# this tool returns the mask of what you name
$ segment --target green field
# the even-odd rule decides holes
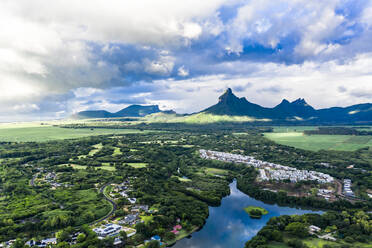
[[[97,135],[121,134],[136,133],[142,133],[147,132],[134,129],[120,129],[100,128],[92,130],[88,128],[75,129],[67,128],[61,128],[56,126],[28,125],[30,126],[24,125],[14,124],[14,127],[10,124],[4,125],[4,124],[0,126],[0,141],[15,142],[42,142],[52,140],[70,139],[83,137]]]
[[[187,178],[183,178],[178,176],[173,175],[172,178],[177,178],[179,181],[184,182],[189,182],[193,180]]]
[[[114,171],[117,169],[114,166],[105,165],[98,167],[93,167],[96,169],[100,169],[110,171]],[[71,168],[72,166],[75,169],[80,170],[84,170],[88,167],[86,166],[74,164],[71,164]],[[62,164],[59,166],[65,166],[68,164]]]
[[[276,133],[294,132],[301,132],[301,133],[306,130],[315,130],[319,127],[315,126],[273,126],[273,132]]]
[[[205,168],[205,173],[209,175],[227,175],[228,173],[228,171],[223,169],[213,168]]]
[[[142,219],[140,220],[144,221],[145,224],[147,224],[153,220],[154,216],[153,215],[147,216],[148,215],[143,215],[139,217]]]
[[[143,168],[147,167],[148,164],[146,163],[123,163],[126,164],[134,168]]]
[[[200,113],[189,115],[184,116],[180,115],[172,114],[157,113],[155,114],[149,115],[142,118],[141,121],[145,121],[151,123],[159,122],[166,123],[177,123],[200,124],[204,124],[222,122],[252,122],[256,121],[269,122],[272,120],[268,119],[257,119],[253,117],[245,116],[239,116],[221,115],[217,115],[206,113]]]
[[[280,144],[294,147],[302,149],[315,151],[322,150],[332,150],[349,151],[353,151],[367,146],[372,147],[372,136],[361,136],[339,135],[305,135],[299,131],[290,131],[288,132],[283,132],[265,133],[265,137],[266,137]]]
[[[91,156],[92,156],[101,150],[103,147],[102,143],[100,143],[92,146],[94,149],[91,150],[88,155]]]
[[[310,248],[322,248],[325,246],[323,245],[328,245],[330,247],[342,247],[340,246],[347,243],[341,242],[334,242],[321,239],[317,238],[307,238],[302,240],[304,244],[305,244]],[[290,246],[289,246],[284,243],[275,242],[271,242],[268,246],[270,248],[290,248]],[[351,247],[370,248],[372,247],[372,244],[370,244],[355,242]]]
[[[118,156],[123,154],[120,149],[121,148],[115,147],[114,148],[113,156]]]

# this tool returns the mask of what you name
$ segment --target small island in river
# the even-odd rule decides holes
[[[248,206],[244,208],[245,212],[248,213],[250,217],[255,219],[259,219],[264,215],[268,214],[268,211],[265,209],[261,207],[253,206]]]

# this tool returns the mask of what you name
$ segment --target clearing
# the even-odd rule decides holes
[[[264,133],[265,137],[274,141],[277,143],[302,149],[314,151],[322,150],[333,150],[348,151],[352,151],[368,146],[372,147],[372,136],[362,136],[340,135],[305,135],[301,132],[297,132],[289,131],[291,132],[275,133]]]
[[[147,167],[148,164],[146,163],[124,163],[124,166],[126,164],[134,168],[143,168]]]

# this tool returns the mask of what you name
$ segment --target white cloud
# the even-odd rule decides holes
[[[54,0],[52,5],[49,0],[1,0],[0,5],[0,107],[2,114],[18,106],[19,111],[36,106],[43,112],[42,100],[47,97],[54,97],[66,94],[70,105],[55,105],[59,115],[87,107],[86,102],[72,103],[71,98],[85,98],[102,94],[110,87],[129,87],[130,83],[138,84],[144,77],[150,81],[160,78],[168,79],[154,81],[156,91],[142,95],[131,94],[132,98],[161,104],[183,112],[195,111],[214,103],[219,91],[228,86],[237,88],[249,81],[253,84],[240,93],[259,103],[270,106],[280,101],[276,97],[306,97],[314,106],[348,105],[361,100],[368,101],[366,94],[356,94],[362,89],[370,90],[371,74],[372,3],[367,3],[359,16],[351,17],[334,9],[341,8],[349,9],[346,2],[340,0],[318,1],[303,0],[289,1],[203,0],[178,1],[166,0],[140,0],[136,1],[122,0]],[[263,62],[247,55],[248,60],[224,60],[226,54],[242,53],[247,44],[279,49],[273,62]],[[222,21],[221,6],[234,8],[237,13]],[[113,109],[120,106],[101,98],[96,107]],[[125,48],[134,45],[139,52],[126,59],[116,58],[115,54],[127,54],[134,51]],[[280,90],[257,93],[257,89],[274,89],[273,86],[291,90],[282,95]],[[285,65],[289,56],[294,61],[303,63],[298,65]],[[290,54],[282,54],[281,47],[286,45]],[[340,84],[348,88],[347,92],[338,91]],[[169,78],[176,75],[186,79],[179,81]],[[195,104],[195,99],[202,99],[199,104]]]
[[[75,96],[79,98],[82,97],[87,97],[92,95],[96,93],[102,92],[104,90],[95,88],[87,87],[85,88],[81,87],[80,88],[74,89],[73,92]]]
[[[178,75],[182,77],[185,77],[189,75],[189,71],[183,66],[182,66],[178,68]]]
[[[164,75],[168,75],[172,72],[174,65],[174,61],[175,59],[171,56],[160,56],[158,60],[155,60],[151,61],[148,59],[144,59],[143,63],[144,65],[144,70],[148,73],[153,74]]]
[[[17,111],[18,112],[28,112],[38,110],[40,110],[39,106],[35,104],[18,104],[14,106],[13,105],[13,110]]]
[[[289,65],[270,63],[250,64],[246,62],[237,62],[232,65],[243,70],[251,70],[250,68],[255,68],[255,72],[250,74],[249,76],[239,75],[232,77],[221,74],[220,75],[206,76],[178,81],[170,80],[161,80],[154,82],[158,87],[159,91],[155,91],[146,99],[153,104],[159,104],[183,113],[197,112],[217,102],[218,97],[227,87],[238,88],[249,80],[250,86],[239,92],[234,92],[240,97],[246,97],[249,101],[260,104],[267,107],[272,107],[280,103],[283,98],[290,100],[294,100],[300,97],[305,98],[309,104],[316,108],[324,108],[334,106],[347,106],[370,100],[372,89],[372,73],[370,69],[372,66],[372,54],[359,55],[353,60],[345,64],[340,64],[335,61],[331,61],[323,63],[307,62],[301,65]],[[339,90],[341,84],[349,90],[346,93]],[[261,90],[263,89],[275,89],[273,90]],[[189,89],[198,89],[193,91]]]

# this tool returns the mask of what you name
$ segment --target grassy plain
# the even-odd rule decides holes
[[[296,127],[296,131],[292,129],[287,132],[284,132],[288,129],[284,127],[280,127],[280,129],[274,129],[274,133],[265,133],[265,137],[266,137],[280,144],[285,145],[291,146],[302,149],[315,151],[322,150],[332,150],[349,151],[353,151],[367,146],[372,147],[372,136],[362,136],[340,135],[305,135],[302,133],[304,129],[310,127]]]
[[[88,155],[91,156],[92,156],[101,150],[103,147],[102,143],[100,143],[92,146],[94,149],[91,150]]]
[[[100,169],[101,169],[109,171],[114,171],[117,169],[114,166],[104,165],[99,167],[95,167],[93,168]],[[84,170],[88,167],[86,166],[74,164],[71,164],[71,168],[72,166],[75,169],[80,170]],[[63,165],[59,165],[61,166],[65,166],[68,164],[61,164]]]
[[[62,128],[57,126],[34,124],[0,124],[0,141],[13,142],[43,142],[51,140],[71,139],[89,136],[100,135],[119,134],[138,133],[142,133],[147,132],[134,129],[118,129],[102,128],[94,129],[84,128],[80,129]]]
[[[148,164],[146,163],[124,163],[127,164],[132,167],[135,168],[143,168],[147,167]]]
[[[115,147],[114,149],[113,156],[118,156],[123,154],[120,149],[119,147]]]
[[[209,175],[224,175],[228,174],[228,171],[223,169],[213,168],[205,168],[205,173]]]

